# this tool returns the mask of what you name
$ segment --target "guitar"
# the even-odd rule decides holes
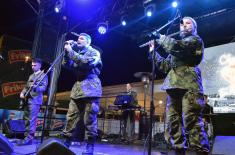
[[[28,101],[28,100],[30,93],[34,87],[35,85],[36,87],[39,86],[40,82],[36,84],[36,83],[41,76],[44,72],[44,70],[42,70],[32,83],[25,93],[24,94],[24,98],[21,98],[20,100],[19,109],[22,110],[23,110],[26,105],[27,105]]]

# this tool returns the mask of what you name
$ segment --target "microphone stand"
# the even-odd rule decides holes
[[[151,75],[152,74],[151,88],[151,92],[150,96],[151,94],[150,103],[150,116],[149,131],[149,135],[148,150],[148,155],[151,155],[152,145],[152,132],[153,122],[153,118],[155,110],[154,103],[154,78],[152,78],[156,76],[154,76],[155,74],[155,67],[156,69],[155,62],[155,51],[153,51],[151,55],[152,61],[152,71]]]
[[[41,80],[46,77],[46,76],[54,67],[64,55],[65,53],[65,51],[64,51],[60,53],[58,57],[57,55],[57,57],[53,62],[45,74]],[[46,119],[48,115],[48,104],[46,104],[46,108],[44,113],[43,122],[42,132],[41,139],[41,143],[42,143],[44,138],[45,132]],[[40,82],[41,81],[39,81],[38,86]]]

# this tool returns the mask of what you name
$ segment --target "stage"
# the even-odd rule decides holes
[[[124,155],[128,153],[130,153],[133,155],[141,155],[148,154],[147,151],[147,146],[145,149],[143,146],[139,145],[137,145],[115,144],[101,143],[97,142],[99,143],[96,143],[95,148],[94,155]],[[14,151],[16,155],[21,155],[36,154],[37,149],[40,145],[40,143],[39,141],[35,141],[34,144],[30,145],[22,146],[17,146],[17,145],[13,143],[14,145]],[[81,155],[84,148],[85,148],[85,144],[81,144],[79,145],[74,145],[69,148],[72,151],[77,155]],[[161,155],[161,154],[160,150],[155,150],[157,149],[153,148],[152,153],[154,155]]]
[[[97,142],[95,145],[94,155],[124,155],[128,154],[135,155],[146,155],[148,154],[148,150],[147,145],[145,148],[144,146],[144,142],[140,142],[140,141],[136,143],[126,144],[114,144],[110,142]],[[17,146],[14,141],[16,140],[8,139],[13,143],[14,147],[14,155],[35,155],[37,151],[37,150],[40,146],[40,140],[35,140],[33,144],[32,145],[18,146]],[[165,149],[161,149],[154,146],[153,148],[152,146],[152,150],[151,154],[154,155],[174,155],[174,152],[171,150]],[[81,155],[84,148],[85,148],[85,144],[83,143],[79,144],[70,146],[70,148],[69,149],[78,155]],[[196,154],[190,151],[187,151],[187,155],[196,155]]]

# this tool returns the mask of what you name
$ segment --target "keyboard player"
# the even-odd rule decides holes
[[[130,83],[127,83],[126,86],[126,94],[127,96],[131,96],[131,101],[130,99],[128,104],[127,102],[122,108],[123,109],[122,114],[122,122],[123,122],[121,130],[122,135],[122,139],[125,141],[130,142],[134,140],[135,126],[135,109],[138,105],[137,97],[137,93],[136,92],[132,90],[132,87]]]

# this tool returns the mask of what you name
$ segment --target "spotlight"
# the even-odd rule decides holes
[[[144,10],[145,14],[147,17],[151,17],[155,11],[155,7],[156,3],[155,5],[154,1],[150,0],[147,0],[143,1]]]
[[[60,12],[60,7],[59,9],[56,5],[55,7],[54,10],[57,14],[58,13]]]
[[[172,3],[172,7],[175,8],[178,6],[178,2],[177,1],[173,1]]]
[[[125,26],[126,26],[126,21],[122,21],[122,25]]]
[[[151,17],[153,13],[155,10],[155,5],[151,4],[152,5],[148,5],[145,9],[145,14],[149,17]]]
[[[126,16],[122,16],[121,18],[121,22],[122,26],[126,26],[127,22],[127,20]]]
[[[147,16],[150,17],[152,16],[152,11],[150,10],[149,9],[146,13]]]
[[[100,22],[102,23],[98,23],[97,28],[98,32],[101,34],[105,34],[107,32],[108,28],[108,23],[106,22]]]
[[[57,0],[55,4],[54,11],[57,13],[61,12],[61,11],[64,6],[64,0]]]
[[[30,58],[31,60],[30,56],[26,55],[25,57],[25,61],[24,59],[25,63],[29,62]]]

